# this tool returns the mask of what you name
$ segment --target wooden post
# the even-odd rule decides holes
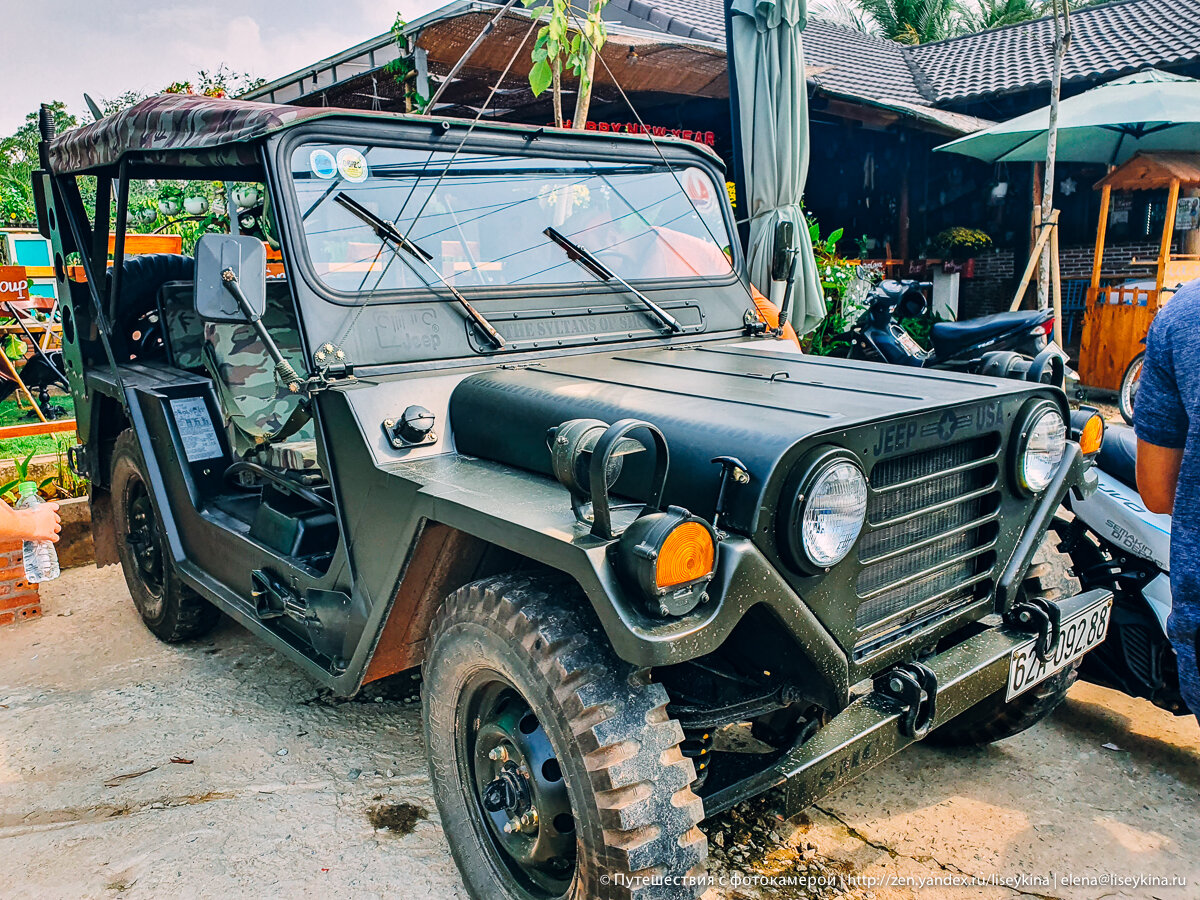
[[[910,141],[904,139],[902,169],[900,179],[897,218],[897,244],[898,256],[905,261],[909,259],[910,247],[910,184],[911,152]]]
[[[1062,303],[1061,280],[1059,252],[1059,237],[1057,225],[1057,210],[1050,229],[1050,246],[1051,280],[1054,320],[1054,339],[1060,348],[1063,348],[1062,329]]]
[[[1200,256],[1200,228],[1196,228],[1185,232],[1182,238],[1181,254],[1194,257]],[[1194,186],[1182,189],[1182,196],[1191,198],[1200,197],[1200,186]]]
[[[1095,245],[1093,265],[1090,286],[1087,299],[1087,306],[1090,306],[1096,302],[1098,296],[1106,238],[1106,232],[1111,200],[1111,187],[1108,183],[1102,187],[1101,200],[1101,205]]]
[[[1010,310],[1015,311],[1019,308],[1025,292],[1042,258],[1043,251],[1047,245],[1051,232],[1055,230],[1058,219],[1058,211],[1054,210],[1045,226],[1038,222],[1039,233],[1036,241],[1031,251],[1030,258],[1016,291]],[[1040,219],[1040,210],[1035,210],[1035,219]]]
[[[35,398],[20,377],[14,365],[7,355],[0,350],[0,358],[7,369],[9,375],[16,383],[24,394],[28,397],[39,420],[43,423],[48,421],[42,412]]]
[[[1178,178],[1173,178],[1170,184],[1157,268],[1156,285],[1156,293],[1153,299],[1154,307],[1158,306],[1158,298],[1163,288],[1167,263],[1169,262],[1180,188],[1180,182]]]

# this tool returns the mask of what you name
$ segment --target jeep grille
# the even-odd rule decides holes
[[[866,526],[858,546],[859,572],[855,583],[860,602],[855,616],[859,634],[854,657],[861,658],[972,603],[991,590],[995,564],[994,546],[1000,500],[998,455],[1001,441],[995,433],[941,447],[878,462],[871,473]]]

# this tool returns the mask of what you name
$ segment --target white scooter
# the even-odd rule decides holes
[[[1169,576],[1171,517],[1147,511],[1136,488],[1136,439],[1132,428],[1113,424],[1106,430],[1096,463],[1098,489],[1084,501],[1071,496],[1067,504],[1074,517],[1071,521],[1056,518],[1053,527],[1061,540],[1058,548],[1069,556],[1082,590],[1102,587],[1114,591],[1111,625],[1105,641],[1083,659],[1079,672],[1081,678],[1145,699],[1179,716],[1190,713],[1180,693],[1176,656],[1165,632],[1172,605]]]

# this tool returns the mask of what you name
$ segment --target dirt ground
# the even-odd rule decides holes
[[[195,645],[162,646],[139,623],[118,568],[72,570],[44,589],[45,618],[0,631],[0,851],[8,861],[0,897],[214,897],[465,898],[439,826],[425,767],[414,684],[402,679],[351,703],[329,703],[299,671],[229,621]],[[856,898],[1186,898],[1198,896],[1200,831],[1200,728],[1137,700],[1078,684],[1063,710],[1031,731],[990,748],[950,752],[919,744],[788,823],[749,806],[706,826],[715,856],[713,874],[729,883],[745,873],[842,879],[836,887],[713,887],[706,900],[848,896]],[[1010,879],[1016,886],[947,886],[948,878]],[[1187,886],[1115,884],[1141,877],[1187,879]],[[865,877],[911,882],[866,885]]]

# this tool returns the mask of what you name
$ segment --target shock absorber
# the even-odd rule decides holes
[[[685,737],[679,748],[683,756],[693,761],[696,777],[693,783],[693,788],[700,788],[705,782],[708,772],[713,744],[713,738],[711,730],[684,730]]]

